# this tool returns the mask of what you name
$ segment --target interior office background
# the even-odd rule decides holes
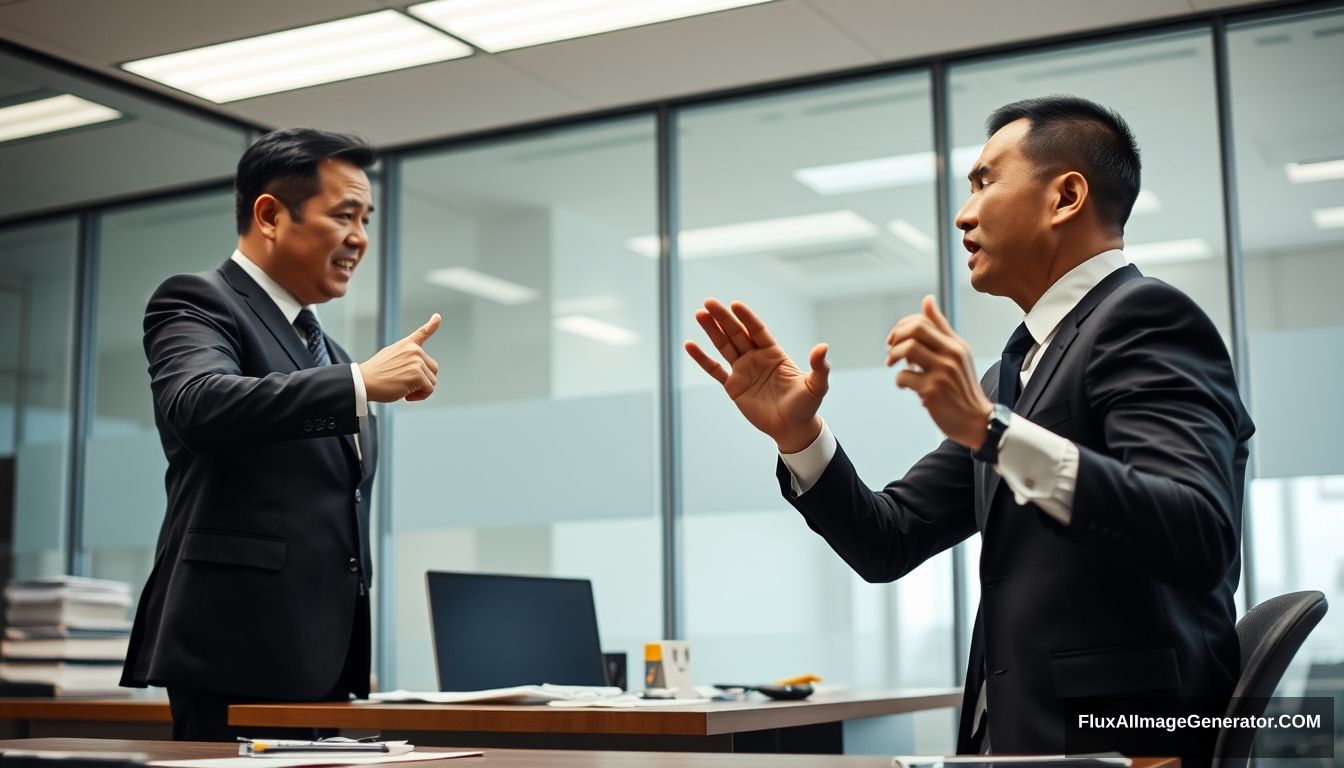
[[[435,687],[423,583],[429,568],[592,578],[604,645],[639,662],[643,642],[674,634],[693,641],[697,680],[767,680],[808,671],[857,688],[959,685],[978,593],[974,538],[891,585],[868,585],[852,573],[777,494],[773,450],[679,348],[700,333],[691,314],[706,295],[750,302],[797,360],[818,340],[831,343],[832,388],[822,412],[871,486],[893,479],[939,440],[935,426],[882,365],[884,333],[927,292],[938,296],[987,368],[1021,313],[1010,302],[971,291],[952,218],[966,194],[963,176],[983,140],[984,116],[1011,99],[1064,91],[1110,104],[1130,121],[1144,151],[1144,187],[1125,236],[1132,261],[1193,295],[1225,335],[1257,426],[1246,499],[1241,608],[1282,592],[1319,588],[1335,606],[1290,668],[1280,693],[1342,695],[1344,664],[1344,417],[1335,384],[1344,378],[1344,175],[1304,182],[1290,165],[1344,160],[1344,6],[1332,3],[1229,9],[770,82],[387,146],[373,177],[377,203],[372,244],[347,297],[319,308],[325,327],[359,360],[441,311],[446,323],[427,346],[444,370],[433,399],[386,409],[377,499],[376,670],[382,689]],[[71,572],[144,584],[163,514],[165,463],[154,427],[140,330],[147,296],[169,274],[217,267],[234,245],[230,177],[238,156],[265,125],[186,104],[8,42],[0,52],[0,105],[66,92],[118,110],[120,118],[100,125],[0,144],[0,531],[8,576],[23,578]],[[951,748],[955,723],[946,711],[851,726],[850,748],[885,750],[892,732],[928,752]],[[461,288],[464,273],[504,280],[493,293]]]

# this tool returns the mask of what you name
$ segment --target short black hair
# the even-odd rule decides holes
[[[281,201],[296,219],[300,217],[303,203],[318,192],[318,167],[321,161],[334,157],[366,170],[377,161],[377,152],[361,137],[306,128],[289,128],[267,132],[245,151],[238,164],[234,187],[237,233],[243,236],[250,229],[255,201],[261,194],[271,194]]]
[[[1024,156],[1037,165],[1038,174],[1048,177],[1070,169],[1084,175],[1101,222],[1113,224],[1122,235],[1140,189],[1141,181],[1141,164],[1137,143],[1126,121],[1117,112],[1089,100],[1067,94],[1019,100],[996,109],[986,121],[987,136],[991,136],[1006,125],[1022,118],[1029,120],[1030,127],[1022,143]]]

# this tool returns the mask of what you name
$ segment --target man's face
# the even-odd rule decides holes
[[[274,246],[276,268],[281,273],[275,276],[304,305],[322,303],[345,295],[353,272],[362,259],[368,244],[367,223],[373,210],[370,183],[364,171],[349,162],[337,159],[328,159],[321,162],[318,169],[319,191],[302,203],[302,216],[296,220],[283,205],[278,213]]]
[[[956,217],[956,226],[964,232],[963,244],[970,254],[967,264],[971,271],[971,286],[979,292],[1019,299],[1038,294],[1033,285],[1049,267],[1049,239],[1053,209],[1048,181],[1039,179],[1031,162],[1022,154],[1021,145],[1030,125],[1028,120],[1021,119],[1006,125],[989,138],[969,174],[971,195]]]

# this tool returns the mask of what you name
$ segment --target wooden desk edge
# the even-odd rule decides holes
[[[0,719],[40,721],[85,721],[171,723],[171,715],[168,702],[163,700],[0,698]]]
[[[230,726],[311,727],[515,733],[565,733],[706,736],[800,726],[958,706],[961,701],[961,690],[950,689],[916,689],[908,692],[842,693],[832,699],[798,702],[751,702],[752,706],[715,708],[709,705],[690,705],[686,708],[552,708],[534,705],[466,704],[352,704],[338,703],[235,705],[229,707]]]

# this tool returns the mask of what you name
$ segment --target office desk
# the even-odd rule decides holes
[[[890,768],[890,756],[726,755],[626,752],[524,750],[487,749],[484,757],[410,763],[405,765],[435,768],[579,768]],[[0,741],[0,749],[53,750],[72,752],[139,752],[154,760],[169,760],[237,756],[237,745],[223,743],[171,742],[89,739],[28,739]],[[1172,758],[1140,758],[1134,760],[1134,768],[1180,768],[1179,760]]]
[[[491,746],[514,748],[617,749],[712,752],[842,753],[844,720],[959,706],[961,689],[941,688],[878,692],[847,692],[815,695],[805,701],[773,701],[757,696],[742,702],[720,702],[644,708],[556,708],[538,705],[313,703],[301,704],[233,705],[229,709],[229,724],[238,726],[314,727],[377,731],[387,738],[408,738],[418,744]]]
[[[171,716],[167,698],[77,699],[0,698],[0,738],[23,738],[65,736],[167,739],[171,737]]]

